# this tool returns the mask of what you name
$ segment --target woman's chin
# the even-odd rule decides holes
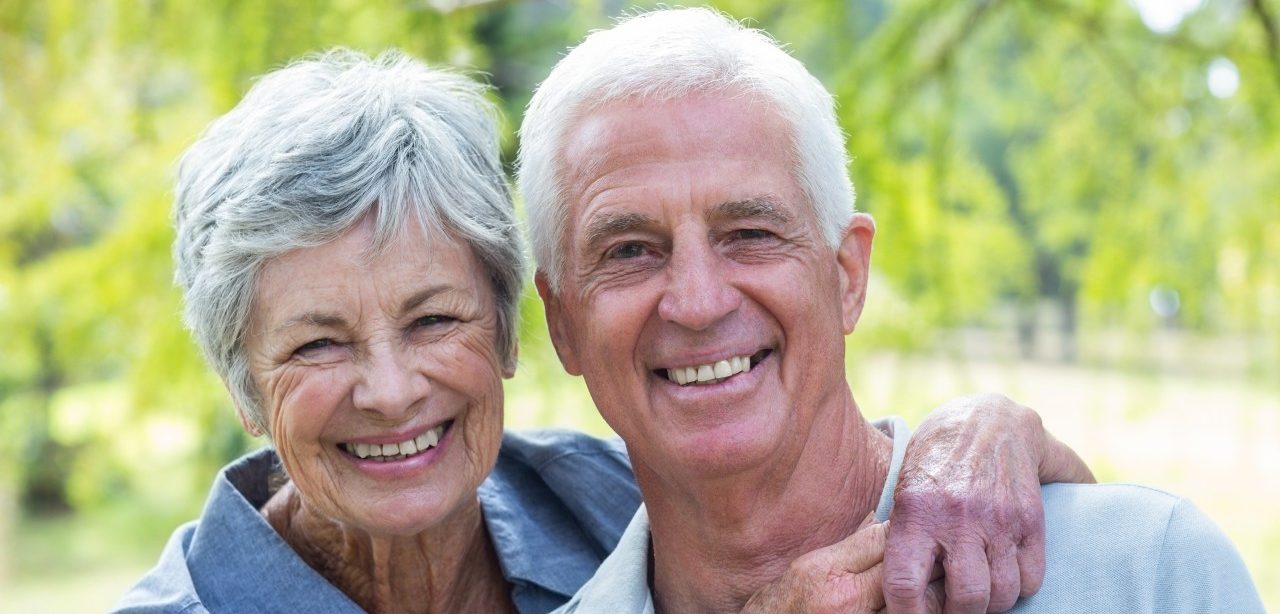
[[[413,484],[390,485],[380,480],[356,480],[330,501],[337,515],[355,528],[373,535],[391,537],[401,537],[419,534],[432,529],[451,525],[451,519],[458,518],[470,507],[479,513],[477,493],[479,483],[464,479],[460,476],[443,476],[436,474],[433,479]]]
[[[392,538],[413,536],[429,531],[434,527],[443,527],[464,505],[459,505],[460,501],[449,502],[451,505],[437,499],[436,504],[424,505],[422,500],[417,501],[415,505],[405,497],[393,497],[379,502],[376,509],[365,508],[342,510],[338,513],[340,523],[350,529],[376,537]]]

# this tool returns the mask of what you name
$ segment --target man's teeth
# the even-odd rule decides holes
[[[737,356],[727,359],[707,364],[688,367],[667,369],[666,374],[668,379],[681,385],[713,383],[717,383],[735,374],[749,371],[751,367],[750,356]]]
[[[443,434],[446,425],[441,425],[423,433],[415,438],[394,444],[341,443],[344,450],[360,458],[368,458],[382,461],[397,460],[409,457],[436,446]]]

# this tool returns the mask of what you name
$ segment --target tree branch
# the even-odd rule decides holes
[[[1081,32],[1083,42],[1103,58],[1101,64],[1108,70],[1112,71],[1119,86],[1130,95],[1137,105],[1147,110],[1153,109],[1154,105],[1148,100],[1141,88],[1140,73],[1120,54],[1107,43],[1112,34],[1107,30],[1098,16],[1058,1],[1046,1],[1039,6],[1056,12],[1065,18]]]
[[[1275,20],[1270,14],[1264,0],[1249,0],[1251,9],[1263,28],[1267,44],[1268,54],[1278,86],[1280,86],[1280,35]]]

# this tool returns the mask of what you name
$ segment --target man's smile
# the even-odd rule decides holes
[[[767,348],[750,355],[732,356],[727,358],[702,364],[679,367],[660,368],[654,372],[681,386],[715,384],[726,380],[740,373],[749,372],[773,351]]]

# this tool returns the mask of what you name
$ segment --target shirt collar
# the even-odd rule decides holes
[[[651,591],[648,564],[651,546],[649,519],[645,505],[641,505],[614,551],[603,562],[596,573],[571,601],[567,610],[585,612],[608,612],[612,614],[653,614],[654,609]],[[886,417],[873,422],[874,426],[893,439],[890,465],[876,510],[877,521],[886,520],[893,506],[893,495],[911,432],[904,420],[898,417]]]
[[[263,449],[240,459],[222,471],[218,476],[187,553],[187,564],[200,599],[209,611],[300,611],[334,613],[363,612],[357,605],[305,563],[269,525],[257,510],[269,499],[268,479],[277,469],[278,460],[273,450]],[[270,595],[269,602],[262,602],[265,595]]]
[[[528,469],[502,454],[498,461],[498,465],[478,491],[485,522],[505,577],[514,584],[528,583],[559,595],[562,602],[570,597],[590,578],[607,554],[559,499],[548,489],[531,487],[530,482],[542,478],[523,474]],[[504,452],[511,438],[507,437],[504,443]]]

